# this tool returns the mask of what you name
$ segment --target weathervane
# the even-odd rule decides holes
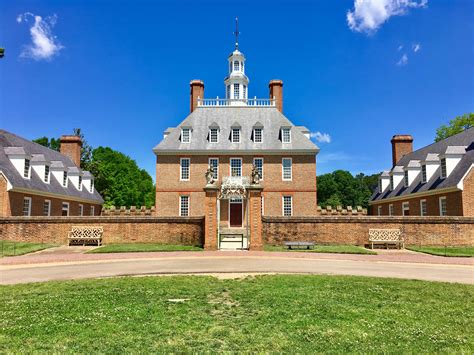
[[[240,33],[238,30],[238,20],[237,16],[235,20],[236,22],[236,29],[234,33],[235,37],[236,37],[235,44],[235,49],[238,49],[238,36]]]

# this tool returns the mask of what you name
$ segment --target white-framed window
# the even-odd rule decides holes
[[[231,137],[232,144],[233,143],[240,143],[240,128],[232,128]]]
[[[257,143],[261,143],[263,142],[262,129],[263,128],[254,128],[254,136],[253,134],[254,142]]]
[[[421,181],[422,183],[426,183],[427,181],[427,170],[426,165],[422,165],[421,168]]]
[[[90,193],[93,193],[94,191],[94,181],[95,180],[91,179],[90,186]]]
[[[227,85],[226,88],[226,98],[229,99],[230,99],[230,85]]]
[[[410,214],[409,202],[403,202],[402,205],[402,210],[403,216],[409,216]]]
[[[393,216],[394,214],[394,208],[393,204],[389,204],[389,216]]]
[[[67,187],[68,176],[67,175],[67,171],[64,171],[63,174],[63,178],[62,185],[65,187]]]
[[[242,176],[242,158],[230,158],[230,176]]]
[[[381,216],[382,214],[382,206],[378,206],[377,212],[378,210],[378,216]]]
[[[78,180],[78,189],[81,190],[82,190],[82,177],[83,176],[79,175]]]
[[[283,216],[292,216],[293,212],[292,200],[292,196],[290,195],[286,196],[284,196],[282,197],[283,205]]]
[[[422,216],[426,216],[427,214],[427,201],[425,199],[421,199],[423,200],[420,200],[420,215]]]
[[[83,216],[84,214],[84,206],[81,204],[79,204],[79,216]]]
[[[182,128],[181,138],[181,142],[184,143],[190,143],[191,139],[191,132],[190,128]]]
[[[210,144],[211,143],[218,143],[219,133],[219,132],[218,128],[210,128],[209,137]]]
[[[183,181],[188,181],[190,178],[190,158],[181,158],[180,161],[180,180]]]
[[[245,99],[247,96],[247,89],[246,85],[243,85],[243,98]]]
[[[234,71],[239,71],[239,61],[234,61]]]
[[[394,181],[393,176],[390,176],[390,190],[393,191],[394,189]]]
[[[31,168],[30,161],[29,159],[25,159],[24,166],[24,175],[23,173],[24,178],[30,178],[30,172]]]
[[[23,216],[31,216],[32,198],[30,197],[24,197],[23,204]]]
[[[187,195],[181,195],[180,198],[179,215],[183,217],[185,217],[189,216],[189,196]]]
[[[281,129],[282,141],[284,143],[291,143],[291,132],[290,128],[283,128]]]
[[[90,209],[90,215],[93,216],[95,215],[95,206],[91,206]]]
[[[50,181],[50,169],[49,165],[45,165],[44,180],[45,183],[49,183]]]
[[[441,158],[440,162],[441,168],[441,178],[445,178],[447,177],[447,173],[446,160],[445,158]]]
[[[261,214],[263,217],[264,213],[264,196],[261,196]]]
[[[43,216],[50,216],[51,212],[51,201],[49,200],[44,200],[43,207]]]
[[[447,200],[445,196],[439,198],[439,210],[440,216],[447,216]]]
[[[409,175],[408,171],[404,171],[404,186],[407,187],[409,186]]]
[[[219,159],[217,158],[209,158],[209,162],[208,160],[209,166],[212,166],[214,170],[213,177],[216,180],[218,180],[218,175],[219,163]]]
[[[68,202],[62,202],[62,211],[61,215],[64,216],[69,216],[69,208],[70,206]]]
[[[239,84],[235,83],[237,84],[234,84],[234,99],[239,99],[240,97],[240,89]]]
[[[262,179],[263,181],[264,173],[264,167],[263,169],[264,163],[264,158],[254,158],[253,160],[253,164],[254,164],[256,168],[259,173],[261,181]]]
[[[287,181],[291,181],[292,179],[292,158],[282,158],[282,180]]]

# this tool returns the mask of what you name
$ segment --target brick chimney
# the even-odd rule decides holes
[[[276,98],[276,108],[281,112],[283,112],[283,81],[281,80],[271,80],[269,83],[269,93],[270,99]]]
[[[204,97],[204,82],[200,80],[192,80],[190,83],[190,112],[193,112],[196,107],[197,107],[198,103],[197,98],[203,99]]]
[[[78,167],[80,167],[80,163],[82,143],[80,136],[70,135],[63,135],[60,139],[60,153],[69,157],[74,163]]]
[[[410,135],[394,135],[391,140],[392,146],[392,162],[394,167],[400,159],[407,154],[411,153],[413,150],[413,137]]]

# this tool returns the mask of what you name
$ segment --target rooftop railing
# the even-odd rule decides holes
[[[262,99],[257,97],[249,99],[223,99],[218,97],[214,99],[203,99],[199,98],[197,99],[198,107],[223,107],[238,106],[261,107],[275,107],[275,98],[271,99]]]

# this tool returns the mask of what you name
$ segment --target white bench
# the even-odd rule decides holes
[[[399,248],[404,248],[404,241],[402,237],[400,229],[369,229],[369,244],[371,245],[371,249],[373,249],[374,244],[385,244],[387,249],[389,244],[395,244]]]
[[[69,245],[88,245],[95,244],[101,246],[103,231],[103,227],[99,226],[73,226],[71,231],[68,234],[68,239]]]

